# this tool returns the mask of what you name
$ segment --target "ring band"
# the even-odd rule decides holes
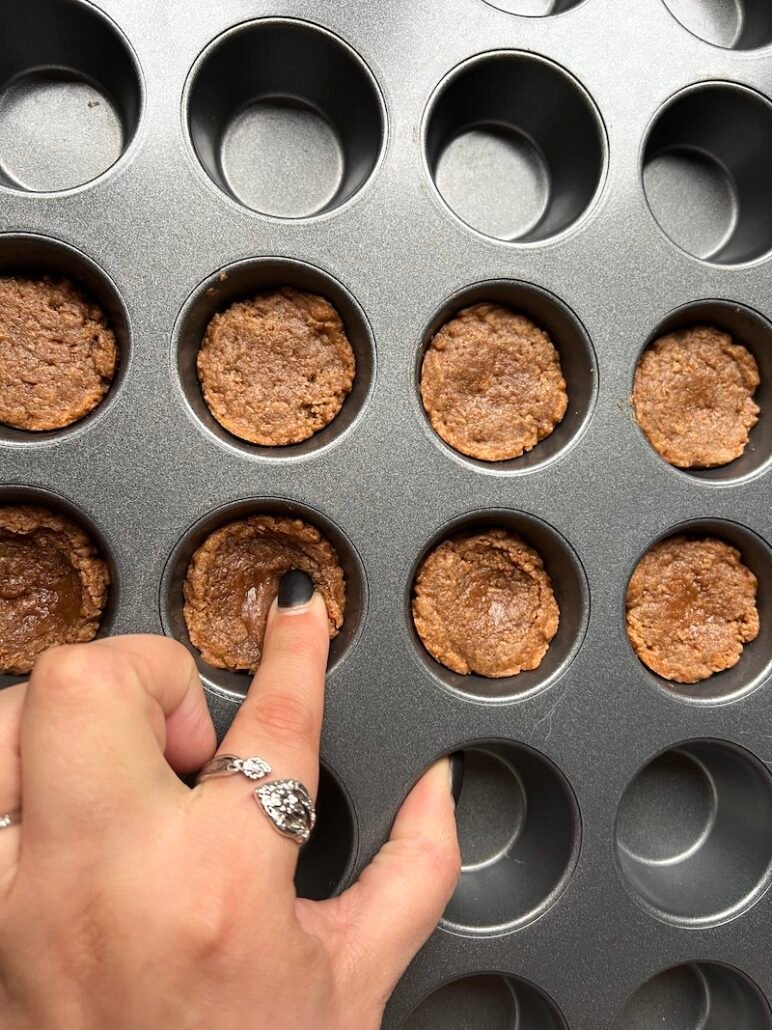
[[[283,836],[293,840],[301,847],[307,842],[316,823],[316,810],[308,790],[301,782],[293,779],[272,780],[256,788],[254,792],[255,799],[276,830]],[[261,780],[272,772],[272,766],[257,755],[242,759],[232,754],[222,754],[214,757],[203,767],[196,779],[197,785],[211,779],[241,774],[252,780]]]
[[[257,755],[242,759],[234,755],[224,754],[216,756],[204,765],[195,782],[200,783],[210,779],[239,774],[243,774],[248,778],[254,780],[262,779],[272,771],[271,766]]]
[[[21,823],[21,809],[18,808],[7,813],[0,815],[0,830],[12,827]]]

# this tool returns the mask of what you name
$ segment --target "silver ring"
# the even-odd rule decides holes
[[[10,812],[0,815],[0,830],[12,827],[21,823],[21,809],[18,808]]]
[[[225,754],[216,756],[204,765],[195,782],[200,783],[210,779],[232,775],[241,774],[252,780],[262,779],[272,771],[271,766],[258,756],[253,756],[243,759],[233,755]]]
[[[288,779],[271,781],[255,789],[256,800],[276,829],[281,835],[294,840],[300,847],[307,842],[315,825],[316,819],[316,811],[309,793],[305,786],[297,780]]]
[[[316,819],[315,807],[306,786],[296,780],[273,780],[255,789],[255,799],[275,828],[281,835],[293,840],[300,846],[307,842],[315,825]],[[241,774],[252,780],[260,780],[272,772],[272,767],[264,760],[255,755],[244,759],[234,755],[224,754],[215,757],[204,766],[197,777],[196,782],[201,783],[209,779]]]

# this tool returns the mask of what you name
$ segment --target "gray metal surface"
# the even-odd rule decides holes
[[[446,919],[405,976],[388,1009],[385,1026],[597,1030],[760,1030],[772,1025],[761,991],[772,997],[769,809],[771,804],[772,508],[769,504],[772,202],[769,195],[772,51],[747,48],[771,40],[765,0],[638,0],[498,0],[391,0],[387,3],[239,0],[99,0],[129,42],[128,52],[99,14],[72,0],[33,0],[5,18],[35,9],[34,31],[3,32],[0,55],[0,268],[48,267],[82,278],[109,309],[119,330],[123,371],[107,402],[77,428],[39,438],[9,431],[0,434],[0,502],[27,496],[67,505],[98,533],[114,574],[107,630],[182,632],[180,578],[197,533],[247,508],[300,511],[330,533],[347,565],[350,592],[346,629],[334,646],[323,747],[326,774],[315,863],[306,860],[300,886],[315,897],[357,874],[381,843],[409,786],[438,754],[467,748],[467,774],[458,812],[467,868]],[[275,452],[243,445],[220,431],[202,408],[192,369],[196,338],[214,302],[273,282],[317,285],[341,306],[360,358],[358,388],[339,420],[307,444]],[[423,415],[415,386],[420,353],[433,327],[467,299],[506,296],[553,328],[572,392],[566,424],[526,458],[499,467],[466,460],[439,442]],[[449,526],[487,522],[513,525],[543,552],[561,605],[561,628],[541,669],[506,682],[456,677],[428,659],[408,616],[411,578],[420,556]],[[639,664],[624,634],[624,593],[635,562],[655,539],[690,523],[737,541],[759,577],[762,631],[735,669],[700,688],[672,689]],[[722,471],[694,475],[670,468],[652,451],[631,418],[629,398],[636,361],[657,328],[707,316],[748,336],[767,378],[760,395],[766,410],[746,458]],[[227,725],[246,680],[202,669],[219,727]],[[207,48],[222,34],[259,19],[219,69]],[[11,131],[21,121],[39,148],[33,155]],[[738,46],[724,50],[693,35],[684,25]]]

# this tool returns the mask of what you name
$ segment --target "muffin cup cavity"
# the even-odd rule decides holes
[[[501,741],[474,742],[464,747],[464,780],[456,812],[463,867],[459,884],[444,913],[443,926],[467,935],[484,935],[507,932],[533,920],[553,904],[569,880],[578,856],[581,832],[578,807],[570,786],[555,766],[542,755],[523,745]]]
[[[567,1024],[554,1003],[539,989],[521,978],[497,973],[479,973],[445,983],[422,1000],[402,1025],[403,1030],[447,1030],[451,1027],[462,1027],[466,1030],[512,1030],[516,1027],[531,1030],[567,1030]]]
[[[309,841],[300,851],[295,881],[298,896],[313,900],[323,900],[333,896],[345,887],[356,857],[357,849],[357,826],[352,803],[342,783],[327,765],[322,762],[316,804],[317,822]]]
[[[317,528],[336,550],[346,580],[346,605],[343,625],[337,636],[331,640],[327,673],[334,671],[357,639],[367,605],[367,592],[364,568],[360,558],[350,541],[336,525],[316,511],[297,502],[279,498],[242,499],[214,510],[194,524],[180,539],[168,560],[162,576],[160,599],[160,614],[165,633],[183,643],[195,658],[202,681],[211,689],[237,699],[244,699],[251,681],[249,673],[215,668],[204,661],[200,653],[190,641],[184,616],[183,586],[192,554],[214,530],[232,521],[252,515],[272,515],[299,519]]]
[[[484,0],[491,6],[499,10],[516,15],[527,17],[548,17],[565,13],[581,5],[586,0]]]
[[[433,678],[455,693],[484,702],[492,702],[523,699],[551,686],[573,660],[584,638],[589,614],[589,591],[585,574],[578,557],[568,543],[551,527],[533,516],[508,509],[494,509],[463,516],[441,528],[430,541],[412,568],[406,600],[406,613],[412,649],[418,661]],[[487,529],[499,526],[517,534],[539,554],[550,577],[555,598],[561,612],[558,630],[538,668],[509,677],[491,678],[475,674],[463,675],[452,671],[435,660],[426,650],[415,629],[412,612],[413,585],[417,571],[426,556],[442,541],[459,533]]]
[[[75,436],[102,417],[110,408],[123,383],[130,360],[130,325],[128,312],[114,282],[92,259],[70,245],[48,237],[24,234],[0,234],[0,276],[20,276],[35,279],[46,275],[68,279],[84,291],[85,295],[102,309],[115,336],[118,352],[118,358],[114,378],[104,398],[93,410],[73,424],[60,429],[45,431],[27,431],[0,423],[0,443],[34,445]]]
[[[772,364],[772,324],[758,312],[732,301],[707,299],[687,304],[673,311],[661,321],[646,341],[636,361],[636,368],[647,349],[665,334],[698,326],[714,327],[730,335],[735,343],[743,345],[754,357],[758,367],[761,382],[753,397],[760,410],[758,423],[750,430],[749,441],[743,454],[726,465],[707,469],[691,468],[677,470],[702,482],[721,486],[738,483],[751,478],[767,468],[772,460]]]
[[[674,17],[690,32],[704,41],[720,47],[740,51],[748,51],[758,49],[772,43],[772,9],[766,0],[715,0],[707,4],[702,0],[662,0]]]
[[[715,925],[732,918],[755,903],[772,879],[772,779],[760,761],[738,746],[713,740],[687,741],[657,756],[633,777],[619,804],[614,835],[617,862],[624,884],[645,908],[662,920],[686,926]]]
[[[94,7],[80,0],[36,0],[35,4],[15,3],[12,17],[4,18],[2,55],[0,59],[0,186],[30,193],[53,193],[72,189],[98,178],[120,159],[137,131],[142,105],[142,88],[138,64],[128,43],[116,25]]]
[[[730,966],[712,962],[698,962],[665,969],[640,986],[626,1004],[614,1024],[614,1030],[660,1030],[665,1026],[670,1030],[760,1030],[772,1028],[769,1005],[758,987],[744,974]]]
[[[424,125],[424,151],[429,173],[442,199],[463,223],[482,234],[507,242],[536,243],[562,234],[584,214],[596,197],[606,173],[606,138],[601,119],[589,95],[564,69],[540,57],[513,51],[500,51],[480,55],[461,64],[441,83],[430,102]]]
[[[772,103],[762,95],[740,85],[721,81],[691,86],[672,97],[658,113],[648,133],[643,150],[643,186],[651,213],[662,230],[676,245],[698,259],[720,265],[740,265],[762,258],[772,247],[772,223],[767,217],[767,169],[772,161]]]
[[[643,553],[647,553],[654,545],[673,536],[710,537],[724,541],[738,549],[743,563],[753,572],[758,581],[756,599],[760,628],[757,637],[744,645],[741,657],[734,666],[695,684],[683,684],[665,679],[641,664],[647,675],[653,679],[657,686],[680,700],[697,704],[718,704],[734,701],[759,687],[772,674],[772,550],[767,542],[751,530],[737,523],[714,519],[703,519],[682,523],[655,539]]]
[[[365,313],[345,286],[326,272],[300,261],[276,258],[256,258],[239,262],[215,272],[199,285],[185,303],[174,330],[172,356],[177,380],[188,408],[199,424],[218,441],[246,455],[260,458],[279,459],[303,458],[323,449],[346,434],[359,419],[371,396],[376,375],[376,354],[374,337]],[[356,373],[352,389],[338,414],[328,425],[301,443],[272,447],[250,443],[231,434],[214,418],[203,396],[196,363],[199,350],[212,317],[235,302],[252,297],[261,292],[288,286],[322,296],[334,306],[341,318],[356,360]]]
[[[480,471],[498,473],[524,473],[540,469],[563,455],[581,438],[591,419],[597,395],[598,383],[597,361],[589,335],[575,313],[554,294],[533,284],[511,280],[491,280],[466,287],[449,297],[433,315],[423,334],[416,361],[414,387],[420,409],[439,447],[449,455]],[[484,461],[462,454],[444,441],[432,427],[421,400],[420,387],[423,360],[435,334],[463,309],[481,303],[490,303],[504,306],[526,316],[548,334],[558,354],[568,396],[568,408],[565,415],[549,436],[541,440],[529,451],[517,458],[500,461]]]
[[[120,584],[114,552],[103,534],[90,517],[72,502],[49,491],[34,487],[20,486],[0,487],[0,507],[23,505],[44,507],[70,519],[78,525],[88,534],[100,556],[107,564],[110,580],[105,607],[102,612],[97,638],[109,636],[111,632],[120,597]],[[29,676],[16,676],[0,673],[0,689],[26,680]]]
[[[379,88],[365,63],[346,43],[328,31],[306,22],[286,19],[266,19],[238,25],[215,40],[199,58],[187,86],[185,107],[188,132],[196,155],[207,175],[224,193],[243,206],[263,214],[286,218],[304,218],[332,211],[352,198],[372,175],[379,162],[386,139],[386,113]]]

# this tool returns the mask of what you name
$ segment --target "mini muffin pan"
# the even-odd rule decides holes
[[[164,0],[31,0],[6,14],[0,48],[0,271],[65,274],[82,283],[110,314],[120,345],[120,371],[104,403],[80,424],[42,436],[0,428],[0,503],[44,503],[79,518],[99,542],[113,575],[103,632],[152,631],[185,638],[181,587],[188,558],[211,528],[249,512],[294,514],[318,526],[337,547],[348,578],[347,619],[330,657],[318,830],[301,861],[297,886],[308,897],[326,897],[352,881],[382,843],[408,789],[437,756],[463,749],[467,771],[458,810],[464,873],[439,927],[399,984],[385,1013],[386,1030],[772,1030],[769,942],[772,923],[772,511],[769,467],[772,460],[772,16],[767,0],[408,0],[368,3],[309,0]],[[222,430],[204,405],[195,371],[195,354],[209,317],[234,300],[280,284],[320,292],[337,305],[357,353],[358,379],[338,418],[310,441],[282,449],[251,446]],[[461,456],[438,439],[417,394],[421,357],[434,331],[461,307],[484,300],[512,304],[548,330],[560,354],[571,403],[555,434],[518,459],[491,465]],[[412,578],[424,553],[447,534],[490,524],[511,527],[542,554],[561,608],[560,628],[540,668],[503,681],[457,676],[428,657],[409,617]],[[734,668],[694,687],[662,681],[639,663],[624,631],[625,588],[639,558],[655,541],[677,532],[712,533],[736,545],[759,579],[760,632]],[[761,415],[743,459],[703,473],[672,468],[653,451],[631,416],[630,393],[640,353],[664,330],[702,322],[726,328],[755,353],[762,374]],[[198,663],[218,729],[225,729],[247,687],[247,678]]]

